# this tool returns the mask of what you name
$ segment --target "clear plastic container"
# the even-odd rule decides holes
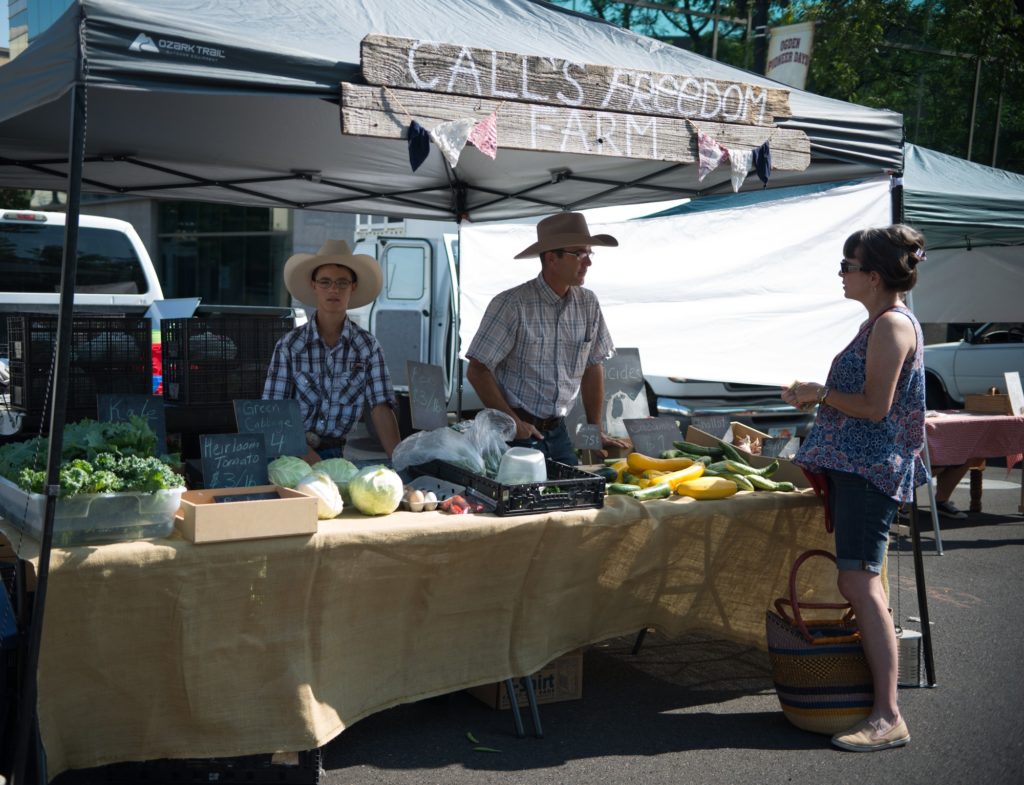
[[[127,492],[100,494],[86,494],[58,499],[54,519],[53,545],[57,547],[108,543],[129,540],[167,537],[173,530],[174,520],[185,487],[152,492]],[[0,514],[23,532],[41,541],[46,498],[43,494],[28,493],[6,479],[0,476]]]

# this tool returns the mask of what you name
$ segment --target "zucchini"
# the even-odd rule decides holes
[[[791,491],[795,490],[795,486],[789,482],[776,482],[760,475],[747,475],[746,478],[757,490],[774,491]]]
[[[698,456],[707,455],[717,459],[722,457],[723,452],[721,447],[700,445],[684,441],[673,441],[674,447],[685,453]]]
[[[766,466],[759,469],[751,466],[745,463],[740,463],[730,460],[724,461],[726,471],[739,474],[750,475],[756,475],[764,477],[769,477],[779,468],[779,464],[778,460],[774,460]]]
[[[600,466],[589,471],[592,473],[603,478],[607,484],[614,482],[618,479],[618,472],[610,466]]]
[[[609,483],[606,487],[607,494],[614,495],[628,495],[638,491],[642,490],[640,486],[635,484],[617,483]]]
[[[748,475],[738,474],[724,471],[715,476],[730,480],[734,482],[739,490],[754,491],[755,487]]]
[[[719,440],[719,444],[722,450],[723,455],[725,459],[734,461],[743,464],[749,463],[739,450],[733,445],[723,440]]]
[[[652,484],[648,488],[639,489],[629,494],[632,497],[641,501],[645,501],[653,499],[660,499],[669,497],[672,493],[672,489],[665,483]]]

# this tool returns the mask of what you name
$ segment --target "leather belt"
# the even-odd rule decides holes
[[[545,418],[540,418],[533,415],[521,408],[513,407],[513,411],[519,419],[533,426],[542,432],[550,431],[561,425],[565,418],[561,416],[553,416]]]
[[[340,437],[336,437],[322,436],[313,432],[306,432],[306,438],[307,444],[315,450],[320,449],[339,449],[344,447],[346,443],[346,438]]]

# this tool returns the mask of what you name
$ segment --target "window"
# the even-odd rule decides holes
[[[5,291],[28,293],[59,293],[65,227],[57,225],[6,223],[0,226],[0,280]],[[131,243],[125,235],[113,230],[81,227],[79,231],[76,293],[129,294],[145,293],[148,288],[141,264]]]
[[[420,300],[425,293],[426,275],[425,255],[422,247],[389,245],[387,249],[385,267],[387,277],[386,286],[386,296],[392,300]]]

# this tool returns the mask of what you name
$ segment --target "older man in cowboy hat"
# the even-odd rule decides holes
[[[579,393],[588,422],[601,425],[604,400],[603,361],[613,355],[614,347],[595,294],[582,286],[593,257],[593,246],[617,247],[617,239],[607,234],[591,235],[582,213],[562,213],[543,219],[537,226],[537,240],[514,258],[539,256],[542,268],[537,278],[497,295],[490,303],[468,351],[469,365],[467,377],[486,406],[504,411],[514,418],[517,428],[515,444],[543,450],[551,459],[572,465],[577,458],[565,425],[565,415]],[[626,442],[601,433],[603,446],[626,446]]]
[[[394,393],[382,350],[375,337],[346,317],[348,309],[363,306],[375,300],[382,287],[382,271],[374,257],[352,253],[345,241],[333,240],[325,243],[317,254],[300,253],[288,258],[284,270],[284,284],[294,298],[317,309],[312,319],[282,337],[275,347],[264,388],[263,399],[297,399],[304,420],[309,451],[307,460],[341,456],[347,434],[359,420],[365,407],[369,407],[372,422],[385,452],[390,456],[401,438],[394,410]]]

